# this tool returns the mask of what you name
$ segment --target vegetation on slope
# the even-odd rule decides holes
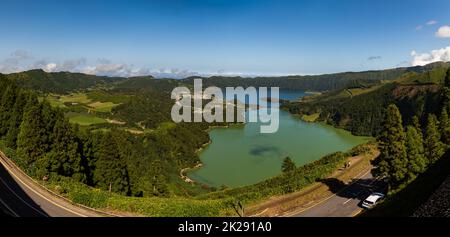
[[[428,114],[426,124],[421,125],[417,117],[413,117],[412,123],[408,125],[404,129],[401,115],[396,105],[389,105],[384,122],[382,132],[378,138],[381,155],[374,162],[375,168],[373,172],[376,176],[386,178],[389,184],[390,190],[388,198],[383,204],[364,214],[366,216],[381,215],[400,216],[411,215],[441,183],[450,173],[448,166],[449,161],[450,135],[450,123],[447,112],[450,105],[450,68],[444,79],[443,89],[441,93],[442,99],[439,104],[440,110],[440,115],[439,120],[435,114]]]
[[[58,93],[61,94],[71,91],[86,89],[96,86],[106,86],[112,83],[118,82],[126,79],[127,78],[111,77],[90,75],[79,73],[61,72],[47,73],[40,69],[39,69],[16,73],[6,75],[7,78],[15,81],[19,86],[44,92]]]
[[[204,86],[211,86],[226,87],[230,86],[234,87],[241,86],[245,88],[250,86],[259,87],[280,87],[280,89],[293,90],[316,91],[328,91],[344,89],[359,88],[365,88],[380,84],[385,81],[390,81],[398,78],[406,73],[417,73],[428,72],[436,68],[448,67],[450,64],[439,62],[423,66],[390,69],[377,71],[353,72],[349,72],[312,76],[295,76],[273,77],[259,77],[251,78],[215,76],[207,78],[203,78],[203,82]],[[192,80],[199,77],[192,77],[184,80],[187,84],[192,84]]]
[[[413,73],[405,75],[397,80],[391,82],[376,86],[376,89],[368,88],[356,95],[350,95],[344,96],[340,95],[342,91],[334,91],[298,102],[286,102],[281,106],[294,114],[305,115],[311,115],[319,113],[318,121],[324,121],[337,127],[343,128],[350,131],[354,134],[359,135],[377,136],[381,131],[381,126],[387,106],[391,104],[397,105],[404,119],[405,124],[412,123],[411,119],[416,114],[419,118],[420,122],[424,122],[427,118],[427,114],[440,112],[439,107],[441,99],[441,89],[447,70],[446,66],[443,68],[436,68],[429,72],[419,74]]]

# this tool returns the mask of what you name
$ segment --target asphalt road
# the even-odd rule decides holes
[[[363,209],[360,205],[362,201],[372,192],[381,191],[385,188],[385,183],[373,178],[370,172],[367,172],[352,183],[334,194],[334,195],[311,207],[290,214],[289,216],[300,217],[352,217],[360,213]]]
[[[41,187],[34,183],[25,176],[13,168],[9,167],[7,163],[0,156],[0,209],[8,215],[16,217],[74,217],[99,216],[99,214],[73,205],[67,201],[53,196]]]

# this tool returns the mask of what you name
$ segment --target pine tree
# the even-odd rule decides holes
[[[448,115],[447,109],[444,106],[440,114],[439,125],[441,133],[441,139],[444,144],[450,145],[450,121]]]
[[[424,150],[422,137],[416,129],[415,127],[411,126],[407,126],[406,139],[406,146],[408,162],[408,180],[410,181],[414,179],[419,174],[425,172],[428,161],[424,155]]]
[[[415,114],[412,119],[412,126],[416,129],[417,135],[419,140],[421,141],[423,147],[423,140],[424,142],[423,134],[423,130],[425,129],[423,129],[418,117]]]
[[[64,118],[64,114],[62,112],[58,112],[55,121],[55,123],[52,134],[52,138],[51,151],[47,154],[47,158],[49,163],[49,167],[51,172],[55,172],[60,175],[65,176],[72,177],[78,181],[85,182],[86,180],[82,164],[82,159],[78,149],[78,143],[76,142],[76,138],[68,121]]]
[[[450,67],[447,71],[446,76],[444,82],[444,87],[450,88]]]
[[[166,177],[162,174],[163,170],[161,162],[159,159],[157,159],[151,163],[151,172],[153,175],[153,179],[152,177],[151,183],[153,187],[152,194],[154,196],[166,197],[169,196],[169,190],[168,190]]]
[[[49,148],[53,138],[53,129],[55,125],[57,117],[56,112],[56,110],[52,108],[48,101],[44,100],[41,104],[42,110],[42,116],[45,126],[46,136],[42,139],[44,139],[43,142],[48,145],[47,148]]]
[[[16,99],[17,88],[16,88],[15,84],[12,84],[12,83],[7,86],[3,95],[1,98],[0,105],[0,137],[1,137],[7,134],[9,128],[12,111],[13,110]]]
[[[414,127],[418,133],[422,138],[423,141],[423,130],[418,117],[415,114],[412,119],[412,126],[414,126]]]
[[[430,163],[434,163],[436,161],[445,153],[444,146],[440,139],[440,134],[438,128],[438,122],[436,116],[432,114],[429,114],[427,122],[427,126],[425,132],[424,146],[425,150],[425,155],[427,159],[428,159]]]
[[[450,111],[450,87],[444,87],[442,90],[442,108],[444,108],[448,111],[446,112]]]
[[[93,133],[90,131],[79,130],[77,134],[77,139],[81,141],[78,143],[82,146],[79,147],[80,152],[82,155],[83,168],[86,175],[86,184],[93,186],[94,184],[94,172],[100,145],[101,137],[101,133]],[[79,129],[75,125],[74,130],[76,131]]]
[[[30,95],[26,92],[24,90],[20,90],[18,93],[14,106],[11,116],[8,132],[5,139],[6,141],[6,145],[11,148],[16,149],[17,147],[17,138],[20,131],[20,126],[22,122],[23,118],[24,110]]]
[[[296,166],[295,164],[290,157],[286,157],[283,161],[282,166],[282,171],[283,173],[287,173],[295,170]]]
[[[126,194],[130,194],[129,179],[126,162],[120,155],[120,151],[117,149],[118,145],[115,140],[111,133],[108,133],[103,136],[101,140],[99,149],[98,158],[95,165],[94,177],[93,177],[95,185],[103,189],[108,190],[119,193]]]
[[[405,182],[407,171],[408,162],[407,157],[405,143],[405,136],[402,124],[402,117],[396,105],[388,105],[387,113],[383,125],[383,130],[378,139],[380,152],[380,155],[375,162],[374,174],[378,176],[387,176],[390,180],[390,184],[395,188]]]
[[[43,158],[45,152],[47,148],[47,144],[44,143],[45,137],[46,137],[45,124],[42,117],[41,111],[41,107],[38,101],[36,96],[31,96],[26,105],[24,112],[23,120],[20,126],[20,131],[18,135],[17,142],[17,152],[19,157],[29,166],[35,166],[35,162],[39,159]],[[32,171],[36,172],[39,167],[33,167]]]

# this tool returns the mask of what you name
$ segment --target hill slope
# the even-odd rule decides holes
[[[346,72],[342,73],[306,76],[264,77],[249,78],[241,77],[231,77],[215,76],[207,78],[203,77],[204,86],[209,86],[213,85],[218,87],[239,86],[246,87],[250,86],[261,87],[270,87],[275,86],[281,89],[292,90],[321,91],[328,91],[347,88],[354,88],[369,87],[380,83],[384,81],[389,81],[394,80],[407,73],[422,73],[432,71],[436,68],[446,68],[450,67],[450,62],[437,62],[425,66],[407,67],[374,71],[354,72]],[[193,80],[199,77],[191,77],[182,80],[188,84],[192,84]]]
[[[430,71],[419,73],[411,72],[389,82],[372,86],[368,88],[348,89],[335,90],[318,96],[305,97],[301,102],[285,102],[282,107],[297,115],[306,116],[316,115],[318,121],[324,121],[335,126],[346,129],[357,135],[364,135],[375,136],[380,132],[381,124],[386,107],[390,104],[395,104],[399,107],[406,125],[411,122],[412,116],[417,115],[423,122],[425,114],[432,113],[436,113],[439,107],[441,99],[440,90],[447,71],[447,67],[444,63],[444,67],[436,67]]]
[[[38,69],[22,72],[9,74],[5,76],[10,79],[15,80],[19,86],[36,90],[44,92],[59,93],[66,93],[70,91],[81,90],[90,88],[95,86],[112,84],[116,82],[125,80],[127,78],[99,76],[78,73],[62,72],[48,73],[42,70]]]

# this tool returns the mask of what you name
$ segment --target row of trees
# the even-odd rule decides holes
[[[413,116],[412,123],[404,127],[402,117],[399,110],[396,105],[389,105],[387,109],[386,117],[383,124],[383,129],[378,139],[381,153],[379,157],[375,162],[376,167],[374,173],[379,176],[385,176],[389,178],[391,187],[395,189],[399,188],[415,179],[419,174],[424,172],[428,166],[440,159],[450,144],[450,122],[448,113],[450,110],[450,69],[446,75],[444,86],[442,90],[441,110],[439,118],[434,114],[428,114],[425,126],[421,125],[417,116]]]
[[[74,180],[105,189],[111,187],[112,191],[126,194],[130,192],[126,163],[117,150],[118,146],[110,133],[101,136],[83,135],[77,128],[72,126],[60,110],[53,108],[46,101],[40,102],[37,95],[31,91],[19,88],[16,84],[7,80],[2,80],[4,90],[1,95],[0,112],[0,136],[8,147],[16,149],[17,158],[27,171],[35,177],[40,178],[54,174],[73,178]],[[99,146],[95,152],[90,151],[94,138]]]

